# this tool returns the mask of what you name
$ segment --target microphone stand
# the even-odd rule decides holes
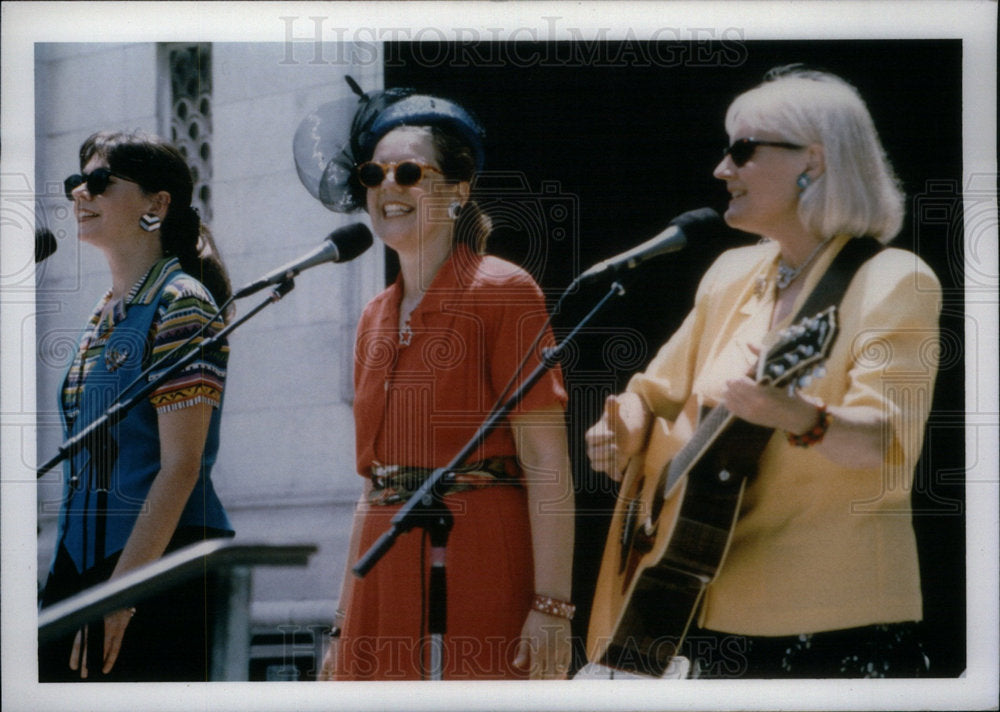
[[[75,455],[84,447],[104,440],[103,436],[107,429],[121,421],[129,411],[153,392],[163,382],[193,361],[200,351],[213,346],[269,305],[279,301],[294,288],[294,278],[290,276],[275,286],[270,296],[246,314],[177,360],[156,378],[125,401],[117,401],[107,408],[104,413],[75,435],[66,440],[58,449],[58,453],[37,469],[37,478],[41,478],[56,465],[63,460]],[[104,462],[105,466],[110,470],[110,462]]]
[[[489,434],[541,378],[550,369],[559,361],[566,347],[579,332],[613,296],[622,296],[626,290],[616,281],[611,286],[607,294],[585,315],[560,344],[543,352],[541,362],[510,397],[507,401],[497,404],[476,432],[454,458],[445,466],[435,469],[424,482],[401,507],[390,523],[390,529],[382,534],[352,568],[352,572],[362,579],[390,549],[400,535],[418,526],[428,533],[431,544],[431,568],[429,579],[428,631],[430,635],[430,672],[432,680],[441,680],[443,675],[443,637],[446,631],[446,581],[445,552],[449,533],[453,524],[451,512],[443,501],[443,491],[449,477],[482,443]]]

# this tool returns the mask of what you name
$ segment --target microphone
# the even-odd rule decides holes
[[[621,254],[597,263],[578,277],[577,281],[594,278],[607,272],[617,272],[623,270],[630,270],[653,258],[682,249],[686,245],[689,238],[708,233],[721,227],[722,221],[717,212],[710,208],[702,208],[686,212],[675,218],[665,230],[655,237]]]
[[[306,269],[325,262],[333,262],[337,263],[349,261],[359,256],[371,246],[373,238],[368,227],[359,223],[338,228],[328,236],[321,245],[300,258],[281,267],[239,290],[234,294],[234,298],[242,298],[271,285],[277,284],[295,276]]]
[[[54,234],[48,228],[41,228],[35,230],[35,263],[37,264],[43,261],[56,252],[57,244]]]

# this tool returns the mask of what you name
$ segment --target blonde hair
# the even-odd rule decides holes
[[[855,88],[841,78],[825,72],[794,69],[784,71],[773,70],[763,83],[736,98],[727,111],[726,128],[731,135],[736,124],[743,123],[780,136],[782,140],[801,145],[821,144],[824,152],[825,171],[801,192],[798,209],[799,217],[807,228],[825,237],[843,234],[874,237],[884,244],[892,239],[902,227],[905,197],[879,139],[867,106]]]

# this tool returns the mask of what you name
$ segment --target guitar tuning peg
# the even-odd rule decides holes
[[[813,377],[818,378],[822,378],[826,376],[827,371],[824,365],[818,365],[813,371]]]
[[[798,381],[798,388],[807,388],[813,382],[813,377],[809,374],[804,374]]]

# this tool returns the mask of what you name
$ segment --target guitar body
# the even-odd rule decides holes
[[[747,479],[753,474],[755,462],[740,460],[740,451],[754,451],[752,442],[767,438],[772,432],[738,421],[725,438],[715,442],[706,454],[668,489],[669,464],[658,477],[646,476],[641,460],[631,463],[625,474],[612,519],[592,607],[588,637],[588,657],[592,662],[633,673],[660,677],[678,651],[708,584],[713,580],[724,561]]]
[[[692,435],[668,433],[665,452],[674,456],[659,473],[649,473],[640,458],[633,458],[624,475],[612,519],[595,592],[588,634],[587,653],[591,662],[637,674],[661,677],[677,654],[707,588],[723,566],[747,481],[756,473],[757,462],[773,430],[738,420],[719,405],[703,418]],[[836,332],[835,307],[831,308],[788,329],[758,364],[757,383],[779,386],[803,382],[828,352]]]

